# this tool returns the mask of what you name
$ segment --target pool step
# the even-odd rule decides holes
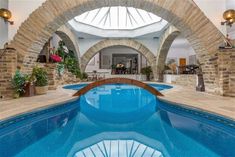
[[[91,146],[80,151],[75,154],[75,157],[163,157],[162,153],[152,148],[133,140],[105,140]]]

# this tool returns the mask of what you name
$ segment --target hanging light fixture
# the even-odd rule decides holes
[[[223,15],[223,19],[224,17],[225,21],[220,23],[222,24],[220,25],[227,25],[231,27],[232,25],[235,21],[235,10],[231,9],[226,11],[225,11]]]
[[[10,23],[12,26],[14,23],[14,22],[9,20],[12,16],[12,14],[9,10],[2,8],[0,10],[0,17],[4,19],[5,21]]]

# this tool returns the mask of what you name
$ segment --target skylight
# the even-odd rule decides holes
[[[158,157],[163,157],[162,153],[159,151],[145,145],[133,140],[105,140],[91,146],[82,150],[81,150],[74,155],[74,157],[89,157],[93,156],[98,157],[104,156],[102,157],[114,157],[112,156],[119,157],[130,157],[139,156]]]
[[[86,12],[74,18],[76,22],[85,24],[99,28],[104,29],[114,30],[123,29],[121,30],[130,29],[134,29],[142,27],[159,22],[163,21],[162,20],[161,18],[149,12],[143,10],[130,7],[123,7],[117,6],[119,7],[105,7]]]

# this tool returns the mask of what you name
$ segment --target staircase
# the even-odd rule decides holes
[[[155,150],[152,148],[133,140],[105,140],[98,143],[79,151],[80,152],[75,153],[74,157],[163,157],[162,153],[157,150]]]

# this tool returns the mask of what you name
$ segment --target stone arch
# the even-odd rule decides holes
[[[76,37],[72,31],[65,25],[61,26],[55,33],[56,34],[60,37],[68,48],[68,49],[73,51],[77,57],[78,60],[80,57],[80,53],[78,43],[78,41]]]
[[[152,52],[145,46],[139,42],[132,39],[108,39],[99,42],[87,50],[81,58],[81,70],[84,72],[87,65],[92,58],[94,56],[100,51],[105,48],[111,47],[114,46],[124,46],[135,50],[143,55],[147,60],[152,67],[154,72],[157,71],[153,68],[156,66],[154,66],[156,62],[156,58]]]
[[[152,87],[147,84],[140,81],[135,80],[126,78],[107,78],[109,79],[100,80],[89,84],[81,89],[72,96],[79,96],[83,95],[88,92],[88,91],[92,89],[100,86],[103,85],[118,83],[133,85],[140,87],[148,91],[157,97],[159,96],[163,96],[163,94],[159,92],[159,91]]]
[[[224,37],[221,33],[204,14],[192,0],[140,0],[47,0],[42,5],[32,13],[29,17],[20,27],[11,44],[17,51],[18,56],[18,64],[24,70],[30,69],[42,47],[49,37],[61,26],[74,17],[88,11],[98,8],[108,6],[126,6],[138,8],[151,12],[163,18],[179,29],[182,34],[186,37],[196,52],[202,66],[207,91],[213,92],[218,91],[219,84],[218,75],[218,47],[223,41]]]
[[[162,82],[163,80],[163,75],[165,66],[165,62],[170,48],[172,44],[175,39],[180,33],[180,31],[173,26],[169,26],[168,28],[161,37],[159,43],[160,43],[159,46],[157,53],[156,62],[156,66],[157,72],[156,77],[157,75],[157,81]]]

